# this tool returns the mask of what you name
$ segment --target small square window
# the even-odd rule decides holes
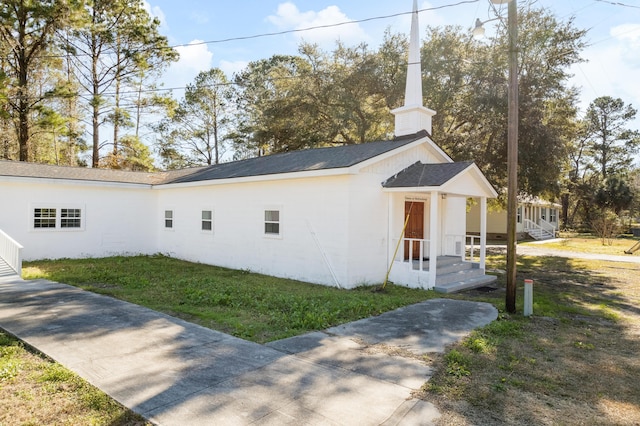
[[[280,235],[280,214],[279,210],[265,210],[265,234],[274,235]]]
[[[212,231],[213,227],[212,226],[213,222],[212,217],[213,219],[212,211],[208,210],[204,210],[202,211],[201,220],[201,229],[204,231]]]
[[[165,224],[165,228],[173,228],[173,211],[171,210],[165,210],[164,219]]]

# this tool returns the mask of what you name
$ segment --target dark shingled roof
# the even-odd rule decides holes
[[[164,183],[180,183],[267,175],[297,172],[322,170],[349,167],[413,142],[427,136],[427,131],[389,141],[382,141],[351,145],[294,151],[227,163],[209,166],[193,173],[172,180],[168,180]]]
[[[389,141],[382,141],[334,147],[301,150],[215,165],[162,172],[135,172],[118,170],[60,166],[13,161],[0,160],[0,176],[42,178],[157,185],[172,183],[197,182],[201,181],[245,177],[330,169],[349,167],[408,144],[428,136],[425,130],[413,135],[405,136]]]
[[[60,166],[44,164],[15,161],[10,161],[0,160],[0,176],[58,179],[123,183],[152,185],[155,184],[160,184],[167,180],[173,180],[185,174],[189,174],[201,169],[202,167],[163,172],[138,172],[117,170],[80,167]]]
[[[400,172],[383,183],[383,187],[388,188],[425,187],[436,187],[442,185],[450,180],[472,165],[474,162],[467,162],[442,163],[434,164],[425,164],[417,162]]]

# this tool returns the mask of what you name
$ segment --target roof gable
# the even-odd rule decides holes
[[[393,176],[383,183],[384,188],[429,187],[434,187],[441,186],[472,165],[472,162],[443,163],[427,164],[417,162]]]
[[[442,163],[426,163],[416,162],[402,171],[386,180],[382,185],[388,191],[435,191],[475,197],[477,196],[496,197],[496,192],[476,165],[472,162]]]

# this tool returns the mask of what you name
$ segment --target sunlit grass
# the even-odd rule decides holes
[[[106,426],[149,425],[145,420],[116,402],[103,392],[88,383],[66,368],[38,354],[32,352],[19,341],[0,330],[0,401],[2,401],[0,412],[0,425],[102,425]]]
[[[388,285],[384,291],[375,291],[377,287],[363,287],[353,290],[346,290],[257,274],[241,270],[234,270],[158,256],[144,256],[26,262],[22,272],[25,279],[44,278],[77,286],[94,292],[111,296],[183,318],[207,327],[260,343],[292,336],[379,314],[406,305],[441,296],[435,292]]]
[[[559,241],[547,242],[523,242],[518,244],[525,245],[534,245],[538,247],[545,248],[570,251],[582,253],[605,254],[610,255],[622,255],[631,256],[623,253],[631,248],[638,240],[630,238],[618,238],[611,240],[611,244],[603,243],[601,239],[596,237],[581,237],[579,238],[573,237],[571,238],[564,238]],[[640,249],[633,254],[633,256],[640,256]]]

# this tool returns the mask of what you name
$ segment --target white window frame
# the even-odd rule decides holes
[[[55,203],[38,203],[30,205],[30,227],[31,231],[40,232],[76,232],[85,230],[86,217],[85,216],[86,209],[84,205]],[[40,227],[36,227],[36,210],[38,209],[55,210],[55,215],[41,218],[47,220],[53,220],[54,226]],[[62,217],[63,210],[77,210],[79,214],[78,216],[68,217]],[[79,221],[79,226],[62,226],[63,222],[69,220]]]
[[[283,237],[283,210],[281,206],[271,205],[273,206],[265,206],[262,212],[262,233],[265,238],[282,239]],[[267,224],[278,224],[278,233],[267,232]],[[267,212],[278,212],[278,216],[277,220],[268,220],[267,216]]]
[[[549,222],[552,223],[557,223],[557,219],[558,213],[557,215],[558,210],[554,208],[550,208],[549,211]]]
[[[522,223],[522,218],[523,208],[524,207],[521,206],[517,207],[516,219],[516,223]]]
[[[175,228],[175,211],[172,207],[168,207],[163,209],[162,214],[162,225],[163,229],[169,231],[173,231]],[[167,212],[171,212],[171,217],[167,217]],[[167,226],[167,223],[168,219],[171,223],[171,226]]]
[[[210,234],[214,233],[214,220],[215,216],[214,209],[209,207],[205,207],[201,209],[200,220],[200,229],[202,233]],[[205,230],[204,225],[208,221],[210,225],[210,229],[206,229]],[[210,217],[209,219],[205,219],[205,212],[206,212],[210,213]]]

